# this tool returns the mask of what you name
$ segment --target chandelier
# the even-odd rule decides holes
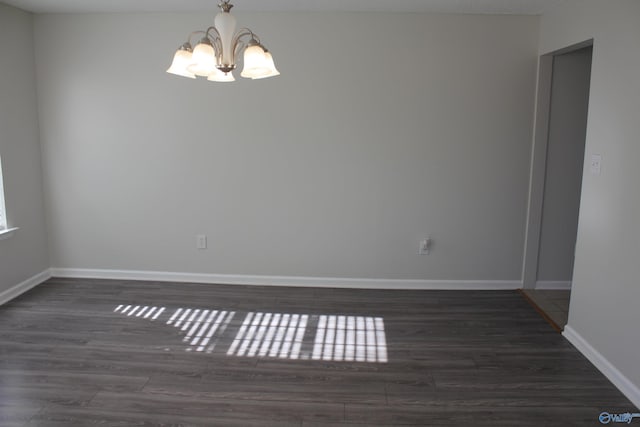
[[[228,0],[223,0],[218,6],[221,10],[215,17],[214,24],[205,31],[195,31],[190,34],[187,41],[179,47],[175,54],[171,65],[167,72],[176,75],[194,79],[198,76],[205,77],[210,81],[219,82],[230,82],[235,80],[232,72],[238,67],[236,59],[244,51],[243,60],[244,66],[240,75],[245,78],[258,79],[276,76],[280,74],[276,68],[271,54],[260,42],[259,37],[248,28],[242,28],[236,32],[236,18],[229,12],[233,6]],[[192,37],[203,36],[192,49]]]

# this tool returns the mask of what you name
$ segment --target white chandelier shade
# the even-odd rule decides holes
[[[207,39],[203,39],[193,50],[191,63],[187,67],[187,71],[199,76],[208,77],[216,68],[216,62],[214,49]]]
[[[263,75],[253,77],[253,79],[261,79],[275,76],[280,75],[279,71],[276,69],[272,55],[269,51],[265,51],[266,68],[270,71],[269,72]]]
[[[216,68],[213,73],[210,74],[207,79],[208,81],[219,82],[231,82],[235,81],[235,79],[232,72],[225,73],[221,71]]]
[[[237,68],[237,59],[242,52],[244,66],[240,75],[245,78],[260,79],[281,75],[275,66],[272,55],[261,43],[257,35],[247,28],[243,28],[236,32],[236,20],[230,12],[232,6],[228,0],[223,0],[219,6],[221,10],[216,16],[214,22],[215,26],[210,27],[205,31],[194,31],[189,38],[175,53],[172,63],[167,72],[176,75],[193,79],[197,76],[206,77],[208,81],[221,82],[230,82],[235,81],[232,71]],[[191,39],[198,34],[203,36],[193,49]]]
[[[173,61],[170,68],[166,71],[169,73],[184,77],[195,79],[196,78],[195,74],[191,73],[187,69],[192,63],[192,52],[189,50],[180,48],[175,54]]]

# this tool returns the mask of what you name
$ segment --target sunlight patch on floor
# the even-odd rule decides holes
[[[322,315],[319,319],[312,356],[313,360],[355,361],[362,362],[379,362],[384,363],[388,361],[387,354],[386,338],[383,319],[379,317]]]
[[[188,345],[185,351],[191,351],[212,353],[219,339],[224,331],[235,315],[233,311],[225,311],[202,309],[186,309],[178,308],[166,323],[168,325],[172,325],[180,330],[185,336],[182,341]]]
[[[250,312],[246,317],[228,351],[227,355],[255,357],[274,357],[296,359],[300,358],[300,352],[309,316],[308,315]]]
[[[165,307],[155,307],[134,305],[118,305],[113,311],[117,313],[125,314],[129,317],[134,316],[152,320],[156,320],[165,310]]]
[[[384,321],[382,317],[376,317],[345,315],[318,315],[260,312],[248,312],[240,325],[234,327],[237,331],[226,352],[227,356],[290,359],[307,359],[319,361],[334,361],[380,363],[388,363],[388,356]],[[236,311],[207,309],[185,308],[180,307],[165,316],[165,324],[177,329],[183,336],[182,341],[186,352],[212,353],[236,314]],[[112,311],[127,317],[148,319],[154,322],[166,311],[166,307],[144,305],[120,304]]]

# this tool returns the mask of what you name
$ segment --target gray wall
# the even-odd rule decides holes
[[[2,63],[0,67],[0,154],[2,158],[7,214],[10,227],[20,227],[19,231],[9,239],[0,240],[0,293],[48,269],[49,264],[43,207],[41,161],[40,156],[33,48],[33,21],[31,15],[0,3],[0,56]]]
[[[247,14],[237,11],[239,22],[255,30],[272,51],[282,77],[224,85],[178,78],[164,73],[174,52],[190,31],[212,23],[210,14],[44,15],[36,17],[36,43],[44,167],[54,267],[322,277],[416,279],[520,280],[530,151],[538,36],[538,17],[351,13],[303,13]],[[429,234],[435,242],[430,256],[418,256],[418,242]],[[208,234],[210,249],[195,250],[195,234]]]
[[[553,81],[552,85],[543,209],[537,278],[540,282],[549,281],[570,282],[572,277],[579,208],[585,145],[589,94],[592,48],[588,47],[566,54],[555,56],[553,62]]]
[[[542,17],[540,53],[547,53],[592,38],[594,42],[589,113],[586,143],[586,159],[593,154],[602,155],[602,170],[600,175],[592,175],[587,168],[584,174],[569,324],[577,333],[618,370],[631,381],[636,391],[640,388],[640,370],[637,363],[640,350],[640,311],[637,306],[640,299],[640,264],[637,257],[640,252],[640,194],[638,187],[640,172],[637,163],[640,158],[640,122],[638,114],[640,110],[640,42],[640,1],[613,0],[604,2],[596,0],[571,0],[563,3]]]

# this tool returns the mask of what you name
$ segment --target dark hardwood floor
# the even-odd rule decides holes
[[[236,426],[396,426],[400,425],[467,426],[596,426],[600,412],[634,412],[634,406],[515,291],[395,291],[256,287],[69,279],[52,279],[0,308],[0,426],[149,426],[153,425]]]

